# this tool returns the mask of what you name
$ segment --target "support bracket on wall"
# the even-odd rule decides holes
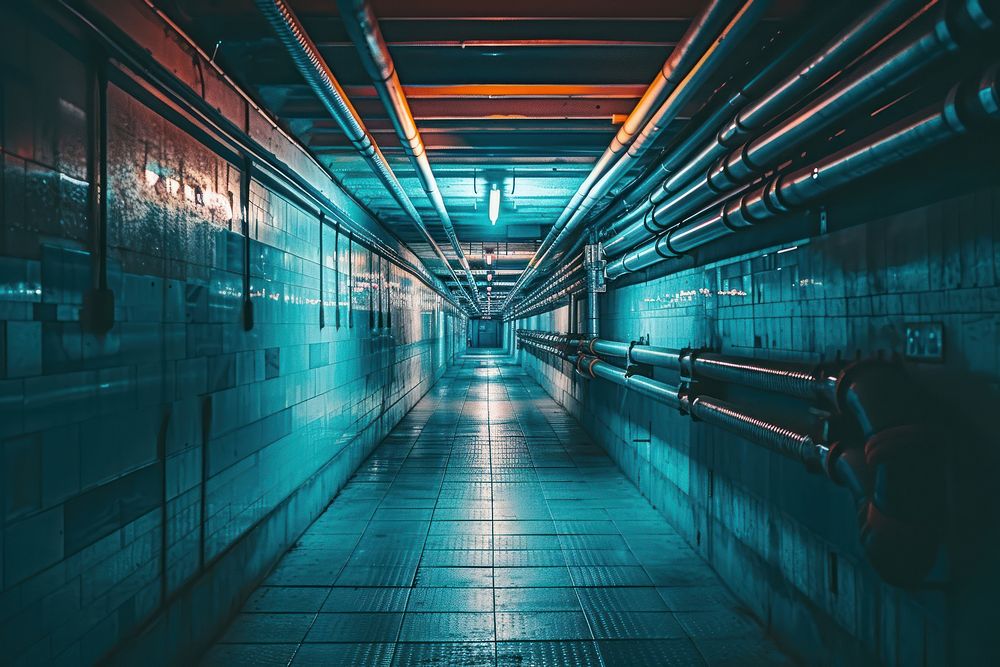
[[[89,202],[91,226],[91,249],[93,261],[93,278],[91,287],[84,295],[80,317],[82,325],[93,334],[102,335],[110,331],[115,323],[115,297],[108,285],[108,173],[107,152],[108,136],[107,89],[108,85],[107,58],[102,52],[95,60],[90,87],[88,176],[90,181]]]
[[[254,325],[253,305],[250,294],[251,284],[250,280],[251,260],[250,215],[250,185],[252,176],[253,162],[249,156],[244,156],[240,185],[241,193],[241,200],[242,232],[244,239],[243,294],[243,324],[244,330],[248,331],[252,329]]]
[[[325,258],[324,253],[323,239],[325,231],[325,215],[323,211],[320,211],[318,216],[319,228],[319,326],[322,330],[325,326],[324,291]]]
[[[339,302],[341,292],[340,287],[340,237],[341,233],[339,221],[334,226],[334,262],[335,300],[335,327],[339,330],[341,323],[340,300]]]

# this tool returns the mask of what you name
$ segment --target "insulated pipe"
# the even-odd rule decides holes
[[[431,235],[418,212],[358,114],[314,44],[291,9],[284,0],[255,0],[257,7],[276,33],[279,40],[287,50],[292,60],[310,87],[347,137],[356,151],[363,157],[378,179],[411,220],[425,240],[443,263],[446,270],[454,281],[460,283],[447,258]],[[473,310],[478,310],[477,300],[468,294]]]
[[[673,258],[732,233],[772,219],[885,167],[895,164],[968,132],[971,124],[1000,119],[1000,89],[997,65],[992,65],[974,85],[957,85],[949,93],[943,105],[919,113],[871,137],[799,170],[772,178],[748,193],[730,200],[671,229],[663,236],[607,264],[607,278],[613,279],[630,272],[646,268],[665,259]]]
[[[735,10],[739,3],[735,0],[710,0],[704,9],[694,20],[679,42],[675,45],[660,71],[629,116],[620,132],[598,160],[545,237],[525,271],[516,282],[504,303],[505,308],[517,292],[533,274],[542,257],[591,188],[610,166],[615,158],[626,146],[622,141],[630,141],[637,128],[644,126],[658,106],[698,61],[702,53]]]
[[[756,77],[737,93],[734,100],[719,109],[728,117],[716,120],[714,116],[706,122],[707,128],[696,135],[697,142],[687,141],[677,147],[645,180],[650,194],[641,204],[624,213],[608,230],[609,236],[644,218],[649,210],[686,184],[706,171],[716,159],[762,128],[792,104],[826,81],[863,52],[913,11],[917,0],[884,0],[856,20],[815,55],[807,60],[760,98],[747,104],[730,116],[728,112],[741,100],[754,94],[756,84],[764,77],[764,73]],[[628,248],[618,244],[610,250],[610,254],[619,254]],[[690,155],[703,139],[708,140],[694,155]],[[665,178],[662,182],[655,182],[658,176]]]
[[[776,167],[780,161],[821,131],[882,94],[886,88],[900,84],[960,48],[963,43],[978,40],[995,29],[1000,2],[996,0],[962,0],[956,11],[944,11],[939,19],[925,32],[879,57],[873,59],[792,116],[766,132],[716,160],[703,178],[692,181],[655,206],[642,221],[637,221],[605,244],[607,253],[618,254],[701,209],[717,198],[753,180],[765,170]],[[712,150],[699,155],[696,159],[708,158]]]
[[[435,210],[461,266],[465,272],[471,293],[479,305],[480,296],[477,284],[458,238],[427,156],[424,144],[395,68],[391,54],[380,30],[377,18],[367,0],[338,0],[338,6],[347,31],[356,46],[361,62],[372,81],[400,141],[413,165],[425,193]]]
[[[626,343],[595,338],[582,342],[582,350],[591,354],[609,357],[626,358],[635,363],[667,368],[673,370],[680,370],[680,361],[684,351],[635,343]]]
[[[682,410],[682,402],[679,388],[639,375],[630,375],[624,370],[596,357],[580,354],[577,358],[576,366],[578,371],[586,377],[603,379],[641,394],[678,410]]]

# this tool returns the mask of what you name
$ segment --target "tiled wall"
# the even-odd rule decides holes
[[[1000,656],[996,633],[988,626],[1000,582],[991,564],[997,560],[997,494],[986,491],[991,483],[972,469],[995,469],[997,458],[995,417],[1000,397],[1000,189],[979,190],[871,223],[624,287],[611,287],[603,301],[602,338],[627,341],[649,334],[652,344],[669,347],[708,346],[739,355],[794,360],[904,353],[907,322],[942,322],[945,344],[943,362],[906,362],[914,380],[927,393],[945,432],[940,444],[941,462],[956,464],[950,546],[931,583],[922,590],[905,591],[883,584],[861,555],[849,493],[797,464],[606,383],[579,381],[566,366],[555,367],[522,350],[522,361],[553,395],[576,414],[634,481],[785,644],[812,664],[869,664],[908,665],[988,664]],[[565,308],[520,323],[526,329],[567,330]]]
[[[240,169],[111,83],[108,94],[109,219],[108,286],[115,294],[115,326],[106,336],[89,333],[80,320],[84,296],[94,283],[93,229],[88,210],[88,68],[78,49],[12,16],[2,28],[2,214],[0,218],[0,377],[0,664],[90,664],[145,626],[153,639],[131,654],[153,663],[183,656],[206,639],[270,565],[323,508],[366,455],[432,384],[465,345],[464,324],[453,307],[414,276],[358,244],[298,205],[254,180],[250,189],[250,289],[255,321],[250,331],[243,328],[244,239],[240,222]],[[147,626],[158,613],[166,620]]]

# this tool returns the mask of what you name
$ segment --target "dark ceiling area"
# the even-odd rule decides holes
[[[503,271],[492,274],[491,312],[498,306],[586,176],[707,3],[690,0],[623,2],[413,2],[386,0],[370,3],[387,46],[468,265],[486,286],[485,251],[507,258]],[[157,4],[323,163],[340,183],[382,220],[452,287],[459,288],[450,274],[311,89],[253,0],[175,0]],[[379,147],[457,276],[463,265],[422,185],[334,1],[294,0],[288,4]],[[703,108],[723,102],[732,82],[759,68],[793,25],[810,14],[807,0],[788,0],[772,6],[656,138],[653,145],[605,196],[608,201],[685,129]],[[494,225],[489,218],[489,192],[500,190],[499,217]]]

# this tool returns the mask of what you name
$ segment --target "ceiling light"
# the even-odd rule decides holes
[[[489,218],[492,225],[495,225],[498,219],[500,210],[500,192],[498,189],[496,184],[493,184],[492,188],[489,194]]]

